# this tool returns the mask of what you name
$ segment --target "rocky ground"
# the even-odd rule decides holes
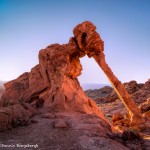
[[[123,140],[121,134],[111,134],[109,127],[98,118],[94,115],[90,115],[77,113],[70,114],[60,113],[50,114],[52,113],[48,113],[44,115],[43,114],[39,114],[31,118],[29,125],[25,126],[20,126],[11,130],[4,132],[0,133],[0,141],[1,147],[0,149],[4,150],[9,149],[14,150],[18,149],[19,150],[25,149],[22,145],[29,146],[34,146],[25,148],[28,149],[38,149],[43,150],[47,149],[56,150],[113,150],[119,149],[117,150],[126,150],[130,149],[135,150],[149,150],[150,144],[150,135],[149,137],[150,130],[141,133],[141,139],[136,139],[129,141]],[[111,122],[112,116],[117,113],[125,114],[126,110],[124,106],[118,98],[115,101],[113,97],[112,100],[104,101],[109,95],[113,95],[113,89],[110,87],[106,87],[96,90],[90,90],[86,91],[87,95],[95,100],[100,109],[105,115],[107,119]],[[10,145],[13,147],[2,147],[2,143],[3,144],[8,146]],[[102,130],[104,125],[106,130],[107,127],[107,132]],[[138,92],[140,90],[144,93],[144,89],[140,89],[135,92]],[[129,90],[134,89],[130,87]],[[144,96],[147,97],[147,95]]]
[[[10,148],[0,148],[5,150],[7,149],[16,150],[16,149],[20,150],[25,149],[21,147],[17,148],[17,144],[24,145],[30,144],[31,145],[38,145],[38,149],[40,150],[44,150],[48,149],[53,150],[100,150],[98,149],[106,150],[110,149],[111,150],[115,149],[126,150],[128,149],[121,140],[116,137],[116,136],[111,134],[109,126],[107,126],[104,122],[102,123],[100,118],[96,117],[98,116],[83,114],[70,114],[70,115],[63,113],[59,113],[54,116],[52,115],[54,114],[48,114],[45,116],[38,115],[32,118],[31,123],[30,125],[26,126],[21,126],[14,129],[6,132],[2,132],[0,136],[0,144],[8,145],[12,145],[12,147]],[[102,126],[106,126],[107,130],[103,130]],[[29,149],[35,149],[33,148],[26,148]]]
[[[115,149],[122,150],[127,150],[131,149],[140,150],[149,150],[150,142],[147,140],[143,140],[123,141],[119,136],[111,134],[109,126],[107,131],[103,131],[101,120],[95,116],[91,115],[83,114],[70,114],[70,115],[63,113],[59,113],[53,117],[53,114],[47,114],[46,119],[45,116],[38,115],[32,118],[30,125],[26,126],[21,126],[9,131],[3,132],[0,134],[0,138],[1,150],[24,150],[23,145],[28,146],[36,146],[34,147],[28,147],[25,149],[35,149],[44,150],[48,149],[53,150],[117,150]],[[3,144],[8,146],[10,145],[13,147],[2,147],[2,143]]]
[[[115,92],[112,87],[110,87],[106,86],[106,87],[100,89],[92,90],[88,90],[84,92],[90,97],[95,100],[100,109],[108,120],[112,123],[112,117],[116,114],[118,114],[125,115],[127,111],[121,100],[120,100]],[[144,114],[148,116],[146,117],[149,118],[150,116],[150,80],[149,80],[143,84],[139,84],[135,81],[131,81],[127,83],[124,83],[124,85],[126,89],[136,103],[140,109],[142,113],[146,113]],[[136,146],[132,143],[129,142],[128,145],[130,148],[131,149],[149,149],[150,141],[150,122],[147,118],[147,121],[148,126],[146,131],[141,132],[141,136],[142,136],[144,141],[146,145],[145,146],[140,148],[136,145]]]

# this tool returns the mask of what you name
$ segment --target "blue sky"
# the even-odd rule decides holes
[[[104,41],[105,45],[106,60],[116,75],[123,83],[132,80],[136,80],[139,82],[145,82],[150,76],[150,8],[150,0],[0,0],[0,80],[11,80],[17,77],[24,72],[28,71],[38,63],[38,53],[40,49],[44,48],[48,45],[55,43],[61,43],[59,44],[67,43],[70,37],[73,36],[72,30],[77,24],[87,20],[92,21],[97,26],[97,30]],[[83,73],[79,78],[80,82],[87,83],[108,83],[107,78],[92,58],[89,59],[86,57],[80,60],[83,66]]]

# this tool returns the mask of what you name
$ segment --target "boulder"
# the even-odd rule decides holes
[[[112,121],[115,122],[119,120],[125,119],[123,118],[125,117],[121,114],[117,113],[118,114],[114,114],[112,118]]]
[[[122,135],[123,142],[124,141],[130,141],[137,140],[141,140],[142,138],[137,130],[131,129],[127,129],[129,130],[124,131]]]
[[[14,127],[27,125],[29,124],[29,121],[30,113],[26,110],[19,104],[15,104],[17,105],[13,105],[8,107],[1,107],[0,110],[0,131],[5,131],[10,129]]]
[[[1,98],[0,104],[2,105],[0,106],[7,106],[17,104],[22,100],[22,97],[26,89],[28,89],[29,85],[29,73],[25,72],[27,73],[24,73],[21,75],[16,79],[8,82],[4,84],[5,88],[5,91]]]
[[[54,128],[67,128],[67,125],[64,120],[61,119],[57,120],[57,121],[54,126],[56,127]]]
[[[129,81],[131,82],[124,83],[124,85],[129,94],[133,94],[134,93],[140,89],[141,89],[142,85],[143,84],[139,84],[135,81]]]

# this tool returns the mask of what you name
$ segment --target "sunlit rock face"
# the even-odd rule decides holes
[[[80,56],[81,57],[85,56],[87,53],[88,57],[91,57],[95,55],[98,55],[99,53],[104,51],[104,43],[100,37],[100,36],[96,31],[96,26],[95,26],[90,22],[87,21],[83,22],[83,23],[76,26],[73,31],[76,42],[79,48],[79,52]]]
[[[88,98],[84,93],[81,88],[77,78],[81,73],[82,69],[79,58],[79,54],[77,46],[74,40],[74,38],[71,38],[68,44],[64,45],[55,44],[53,45],[48,46],[46,49],[42,49],[39,53],[39,63],[41,70],[41,74],[46,87],[47,87],[46,92],[45,91],[40,94],[39,93],[39,98],[44,100],[44,105],[45,107],[49,107],[51,111],[73,111],[91,113],[99,113],[98,109],[95,103]]]

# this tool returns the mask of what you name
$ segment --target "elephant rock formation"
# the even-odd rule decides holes
[[[75,37],[71,37],[68,43],[62,45],[58,44],[54,44],[50,45],[44,49],[40,50],[39,55],[39,64],[32,68],[29,73],[25,73],[20,76],[16,79],[9,82],[5,84],[5,92],[2,96],[0,102],[1,107],[0,118],[2,114],[5,110],[7,108],[11,110],[15,105],[19,105],[27,111],[28,111],[28,117],[35,115],[38,108],[42,108],[50,112],[76,112],[90,114],[95,114],[105,120],[106,124],[109,124],[105,117],[100,111],[95,102],[86,96],[79,84],[77,77],[81,74],[82,68],[80,61],[80,58],[86,55],[89,57],[93,57],[105,73],[110,80],[112,84],[128,109],[130,113],[131,117],[131,123],[134,118],[135,123],[143,121],[140,113],[136,106],[126,91],[121,83],[114,75],[109,67],[105,62],[104,49],[104,44],[99,35],[96,31],[96,27],[90,22],[86,21],[76,26],[73,31]],[[8,125],[13,119],[14,121],[13,117],[10,112],[10,119]],[[133,112],[131,108],[134,108]]]

